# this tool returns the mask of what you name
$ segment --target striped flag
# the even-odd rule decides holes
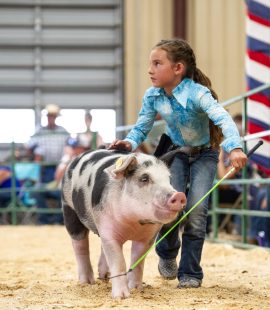
[[[247,41],[246,69],[247,79],[247,88],[250,90],[262,85],[270,83],[270,0],[247,0],[247,21],[246,25]],[[266,90],[251,96],[248,100],[248,104],[247,108],[248,114],[248,130],[250,134],[270,130],[270,89]],[[270,177],[270,136],[263,137],[264,143],[251,158],[259,167],[264,172]],[[259,140],[253,140],[247,143],[249,149],[256,144]]]

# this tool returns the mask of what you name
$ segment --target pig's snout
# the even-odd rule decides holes
[[[175,192],[169,197],[168,202],[168,206],[170,210],[175,211],[182,211],[184,208],[186,204],[186,195],[182,192]]]

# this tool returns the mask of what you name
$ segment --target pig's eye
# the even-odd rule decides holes
[[[148,183],[150,180],[150,178],[148,174],[143,174],[139,179],[140,182],[144,183]]]

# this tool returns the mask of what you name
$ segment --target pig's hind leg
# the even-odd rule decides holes
[[[70,207],[66,204],[63,204],[64,223],[71,237],[78,268],[78,275],[80,283],[88,283],[93,284],[95,283],[93,271],[90,260],[89,249],[89,241],[88,237],[89,231],[80,221],[75,211]]]

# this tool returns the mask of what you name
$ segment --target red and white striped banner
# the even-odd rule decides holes
[[[247,85],[247,89],[250,90],[262,85],[270,83],[270,0],[247,0],[247,20],[246,24],[247,46],[246,65]],[[270,129],[270,88],[257,94],[251,96],[248,100],[248,130],[250,134],[261,132]],[[264,143],[251,158],[254,162],[258,164],[259,168],[263,171],[270,177],[270,136],[263,137]],[[247,143],[250,150],[259,140],[252,140]]]

